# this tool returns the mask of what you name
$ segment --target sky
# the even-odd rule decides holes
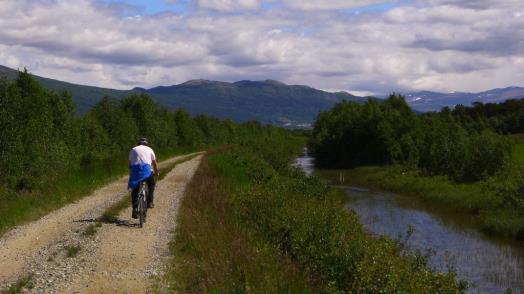
[[[289,84],[300,84],[330,91],[347,91],[354,94],[382,94],[423,90],[449,92],[456,91],[478,92],[494,88],[524,85],[524,0],[242,0],[0,0],[0,64],[13,68],[26,68],[34,74],[75,83],[122,89],[179,84],[191,79],[204,79],[226,81],[274,79]]]

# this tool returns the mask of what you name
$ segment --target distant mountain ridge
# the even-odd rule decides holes
[[[145,91],[153,96],[158,102],[173,109],[181,107],[194,114],[204,113],[223,118],[230,118],[238,121],[257,120],[266,123],[289,126],[306,126],[314,120],[319,111],[328,109],[341,100],[348,100],[364,102],[366,98],[354,96],[348,93],[331,93],[300,85],[288,85],[274,80],[256,81],[240,81],[232,83],[204,80],[191,80],[178,85],[156,87]]]
[[[345,92],[332,93],[300,85],[287,85],[281,82],[273,80],[257,81],[249,81],[245,80],[232,83],[206,80],[191,80],[177,85],[156,87],[149,89],[137,87],[131,90],[118,90],[79,85],[41,77],[33,76],[45,87],[57,91],[67,90],[72,94],[80,113],[84,113],[105,96],[120,99],[133,93],[146,93],[151,95],[161,104],[172,110],[183,108],[193,115],[206,114],[221,118],[227,118],[237,121],[257,120],[263,123],[270,123],[283,126],[298,127],[307,127],[311,125],[319,111],[328,109],[341,100],[364,102],[367,98],[355,96]],[[6,76],[12,79],[17,76],[17,71],[0,65],[0,76]]]
[[[146,93],[152,96],[161,104],[172,110],[183,108],[193,115],[206,114],[221,118],[227,118],[237,121],[257,120],[263,123],[271,123],[276,125],[294,127],[309,127],[313,122],[319,111],[329,109],[336,103],[343,100],[362,102],[366,101],[368,97],[360,97],[344,92],[327,92],[303,85],[287,85],[281,82],[273,80],[255,81],[244,80],[231,83],[200,79],[190,80],[177,85],[165,86],[160,86],[149,89],[137,87],[130,90],[120,90],[74,84],[57,80],[41,77],[34,75],[35,79],[48,89],[59,91],[67,90],[71,93],[81,114],[86,112],[105,96],[120,99],[133,93]],[[418,112],[437,111],[446,106],[453,107],[459,103],[468,106],[475,102],[502,102],[508,99],[519,99],[524,98],[524,87],[509,87],[477,93],[465,93],[461,92],[445,93],[423,91],[404,94],[409,105]],[[15,79],[17,71],[0,65],[0,77],[5,76],[9,79]]]
[[[499,88],[477,93],[456,92],[450,93],[444,93],[425,91],[416,92],[405,94],[406,100],[413,108],[419,111],[437,111],[446,106],[453,108],[455,105],[460,104],[468,106],[475,102],[490,103],[499,103],[509,99],[520,99],[524,98],[524,87],[508,87],[506,88]]]

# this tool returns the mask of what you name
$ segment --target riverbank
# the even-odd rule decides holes
[[[290,160],[301,148],[300,142],[293,147],[289,142],[258,141],[218,152],[209,157],[208,165],[204,164],[191,185],[181,206],[177,236],[173,243],[173,270],[166,278],[169,283],[176,285],[177,290],[198,289],[218,292],[245,291],[254,292],[275,291],[292,292],[297,289],[300,293],[315,292],[399,292],[420,293],[425,292],[456,293],[464,290],[464,285],[457,281],[455,273],[439,273],[431,271],[423,254],[412,255],[398,242],[385,237],[375,237],[367,233],[359,222],[356,214],[347,212],[344,207],[344,197],[337,191],[330,189],[315,177],[307,177],[301,172],[288,168]]]
[[[524,214],[510,204],[503,196],[504,190],[497,190],[494,184],[511,190],[511,185],[499,181],[483,182],[468,184],[457,184],[444,177],[432,177],[424,176],[415,170],[407,170],[397,166],[386,166],[384,167],[364,167],[348,170],[320,171],[326,176],[336,181],[343,175],[346,184],[381,189],[408,196],[417,197],[426,203],[457,212],[470,214],[474,219],[478,229],[490,235],[498,236],[519,241],[524,241]],[[508,183],[512,180],[507,178]],[[513,193],[513,190],[506,193]]]

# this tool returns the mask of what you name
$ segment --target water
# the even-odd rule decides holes
[[[305,172],[306,175],[312,175],[314,171],[314,158],[310,156],[306,147],[304,147],[303,154],[303,155],[295,159],[295,161],[292,165],[301,169]]]
[[[451,266],[455,269],[460,279],[464,279],[473,284],[470,293],[504,293],[506,289],[512,289],[514,293],[524,293],[524,248],[516,244],[488,237],[478,232],[475,228],[470,217],[447,211],[431,208],[413,198],[348,186],[338,186],[346,191],[348,198],[347,208],[357,212],[363,225],[371,233],[379,235],[386,235],[394,239],[405,239],[408,230],[414,231],[406,244],[412,250],[419,250],[423,252],[429,249],[434,253],[429,260],[431,268],[440,271],[447,271]],[[306,153],[295,161],[295,165],[301,168],[308,174],[314,173],[313,160],[308,154],[306,149]],[[326,180],[339,179],[334,173],[320,173],[316,174]]]

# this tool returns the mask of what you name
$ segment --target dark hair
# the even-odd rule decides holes
[[[137,141],[137,145],[145,145],[145,146],[149,145],[149,143],[147,139],[148,138],[142,137]]]

